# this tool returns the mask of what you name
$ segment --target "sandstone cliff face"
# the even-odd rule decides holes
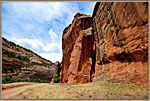
[[[128,2],[117,2],[113,3],[109,2],[105,3],[104,1],[100,3],[96,3],[93,13],[92,18],[85,15],[80,14],[76,14],[75,18],[71,25],[64,30],[63,35],[63,43],[62,41],[63,54],[62,69],[61,82],[74,83],[84,83],[92,81],[101,81],[105,80],[113,82],[130,83],[147,87],[148,85],[148,3],[136,2],[132,3],[132,2],[126,3]],[[83,15],[85,17],[79,17]]]
[[[14,78],[21,78],[27,80],[32,80],[36,79],[45,80],[51,80],[55,71],[56,67],[55,66],[52,62],[45,59],[44,59],[31,51],[20,46],[15,44],[15,43],[9,41],[4,38],[2,38],[2,77],[4,77],[6,75],[12,76]]]
[[[90,71],[92,63],[91,53],[92,49],[91,49],[93,41],[92,30],[91,25],[92,27],[91,21],[92,21],[91,17],[83,14],[77,13],[74,18],[74,20],[71,25],[64,30],[63,35],[62,43],[63,53],[62,67],[61,78],[61,82],[64,83],[83,83],[90,82]],[[84,45],[84,44],[88,44],[89,45]]]
[[[106,80],[114,82],[133,83],[146,86],[148,83],[148,4],[146,3],[116,3],[118,2],[112,3],[106,3],[102,2],[104,3],[97,3],[94,10],[93,17],[93,22],[94,36],[95,40],[94,43],[96,51],[95,71],[93,81],[97,81]]]

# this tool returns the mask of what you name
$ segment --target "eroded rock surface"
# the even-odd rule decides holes
[[[12,76],[12,78],[21,78],[27,80],[33,80],[35,79],[46,80],[50,81],[52,78],[55,72],[56,67],[55,64],[50,61],[43,58],[38,55],[30,50],[22,47],[18,45],[14,44],[16,43],[11,42],[4,38],[2,38],[2,77],[5,77],[7,75]]]
[[[108,3],[102,2],[98,2],[95,6],[93,13],[92,18],[83,14],[77,13],[74,18],[73,23],[64,30],[62,42],[63,54],[62,69],[61,82],[70,83],[84,83],[92,81],[104,81],[104,80],[113,82],[130,83],[143,86],[148,88],[148,3],[141,2],[135,3],[137,2],[113,2],[115,3],[107,2]]]
[[[114,82],[133,83],[140,85],[147,86],[148,82],[148,3],[128,3],[124,2],[120,3],[114,2],[116,3],[106,3],[102,2],[104,3],[97,3],[94,10],[93,17],[93,22],[94,36],[95,40],[94,42],[96,54],[95,71],[93,81],[97,81],[106,80]]]
[[[61,76],[61,82],[64,83],[85,83],[90,82],[90,73],[92,62],[91,54],[93,41],[92,28],[91,20],[92,22],[92,20],[90,16],[78,13],[74,16],[74,19],[71,25],[64,30],[63,35],[62,43],[63,53],[62,67]]]

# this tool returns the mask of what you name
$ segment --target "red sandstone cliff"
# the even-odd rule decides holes
[[[142,85],[147,86],[148,82],[148,7],[147,3],[116,3],[106,3],[102,2],[104,3],[97,3],[94,10],[93,17],[93,24],[95,43],[96,52],[95,71],[93,80],[96,81],[106,80],[114,82],[133,83],[137,84],[138,85]]]
[[[63,53],[62,69],[61,78],[61,82],[72,83],[86,83],[92,81],[101,81],[105,80],[113,82],[130,83],[147,87],[148,85],[148,3],[144,3],[140,2],[136,3],[128,2],[130,3],[124,2],[117,2],[113,3],[107,2],[108,3],[103,2],[99,3],[96,3],[93,13],[92,18],[88,16],[81,14],[77,13],[74,18],[74,20],[71,25],[64,30],[62,43]]]
[[[61,82],[64,83],[83,83],[90,82],[90,72],[91,68],[90,68],[92,64],[91,53],[91,49],[93,41],[92,32],[92,26],[91,21],[92,21],[91,17],[83,14],[78,13],[74,16],[74,20],[71,25],[64,30],[63,35],[62,43],[63,53],[62,67],[61,78]],[[88,44],[89,45],[84,45],[84,44]]]

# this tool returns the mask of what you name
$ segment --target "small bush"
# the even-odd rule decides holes
[[[33,82],[37,82],[36,78],[35,80],[34,78]]]
[[[87,95],[90,97],[92,97],[92,95]]]
[[[60,81],[60,77],[58,75],[57,73],[54,79],[54,83],[59,83]]]
[[[8,51],[4,49],[2,49],[2,54],[4,54],[8,56],[9,57],[15,57],[15,53]]]
[[[26,57],[19,56],[15,58],[26,62],[30,62],[30,59],[27,57]]]
[[[2,79],[2,84],[6,84],[7,83],[5,79]]]

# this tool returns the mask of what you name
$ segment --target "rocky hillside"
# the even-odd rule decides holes
[[[32,80],[36,79],[45,80],[51,80],[55,71],[56,67],[55,64],[50,61],[43,58],[38,55],[30,50],[22,47],[18,45],[14,44],[16,43],[11,42],[4,38],[2,38],[2,76],[9,75],[13,77],[14,78],[21,78],[27,80]]]
[[[140,85],[141,86],[148,87],[148,3],[137,2],[113,2],[115,3],[107,2],[108,3],[102,2],[98,2],[95,6],[92,17],[84,14],[77,13],[74,17],[73,22],[68,27],[64,29],[62,40],[63,56],[62,64],[61,81],[63,83],[86,83],[92,81],[107,81],[124,83]]]

